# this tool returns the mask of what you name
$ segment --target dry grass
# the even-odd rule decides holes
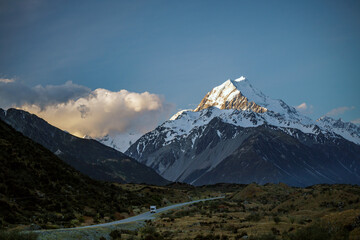
[[[160,234],[164,234],[165,239],[201,239],[201,237],[219,239],[223,238],[234,239],[241,239],[241,236],[247,235],[251,239],[296,239],[298,234],[310,235],[314,232],[329,232],[330,236],[322,235],[317,237],[320,238],[336,239],[359,239],[360,217],[359,186],[341,185],[319,185],[304,189],[300,188],[292,188],[282,184],[280,185],[271,184],[264,186],[259,186],[255,184],[251,184],[239,191],[231,194],[227,199],[195,204],[188,207],[164,214],[161,218],[151,223]]]

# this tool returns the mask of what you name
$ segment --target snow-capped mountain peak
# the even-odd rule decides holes
[[[205,109],[209,107],[216,107],[220,109],[227,109],[250,110],[256,112],[265,112],[268,110],[266,108],[259,105],[253,99],[259,100],[260,99],[262,100],[266,97],[261,92],[254,89],[246,78],[243,76],[235,80],[227,80],[222,84],[214,88],[209,92],[206,95],[198,106],[194,111],[199,111]]]
[[[215,107],[221,109],[228,109],[247,110],[259,113],[263,113],[268,111],[272,111],[276,113],[283,114],[294,114],[298,115],[297,111],[292,107],[288,106],[286,103],[281,100],[273,99],[267,96],[259,90],[253,87],[248,79],[243,76],[239,78],[234,80],[227,80],[222,84],[214,88],[209,92],[206,95],[201,102],[194,111],[199,111],[205,109],[209,107]]]
[[[167,179],[175,181],[182,181],[199,185],[225,181],[236,182],[256,181],[261,183],[283,181],[294,184],[303,185],[319,182],[344,182],[344,176],[351,175],[356,181],[360,181],[358,171],[360,164],[355,162],[358,158],[359,147],[349,141],[359,143],[360,135],[349,136],[346,131],[336,131],[305,116],[281,100],[272,99],[253,87],[245,76],[234,80],[228,80],[209,91],[195,110],[182,110],[152,131],[144,135],[128,148],[126,154],[151,167]],[[340,169],[346,173],[334,174],[334,169]],[[343,127],[342,123],[334,121],[334,125]],[[329,157],[332,150],[336,158]],[[329,168],[324,170],[325,161]],[[328,119],[328,125],[333,123]]]
[[[335,120],[329,117],[323,117],[319,120],[315,121],[297,111],[295,108],[288,105],[281,100],[272,99],[252,86],[247,78],[243,77],[233,80],[228,80],[209,91],[195,110],[183,110],[175,114],[169,121],[165,122],[162,126],[172,130],[167,133],[166,142],[171,141],[178,136],[189,135],[193,129],[209,123],[213,118],[217,117],[228,123],[243,127],[255,127],[266,124],[278,127],[284,129],[297,129],[305,133],[317,134],[321,133],[325,134],[330,133],[334,133],[341,136],[346,139],[360,145],[360,127],[351,123],[345,123],[340,120]]]

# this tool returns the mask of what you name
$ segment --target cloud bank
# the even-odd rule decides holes
[[[4,78],[0,78],[0,83],[11,83],[15,81],[14,79]]]
[[[10,82],[0,82],[0,107],[6,108],[15,106],[19,107],[26,104],[31,105],[33,104],[43,109],[47,106],[66,102],[72,99],[74,99],[87,96],[91,93],[91,89],[87,88],[87,87],[75,84],[69,81],[62,85],[48,85],[44,87],[40,85],[33,87],[29,87],[21,83],[19,83],[14,80]]]
[[[168,117],[173,107],[172,104],[166,103],[162,97],[158,95],[146,92],[142,93],[136,93],[123,90],[115,92],[104,89],[97,89],[93,91],[86,87],[69,82],[62,85],[51,85],[45,86],[27,87],[21,84],[0,84],[0,107],[16,107],[31,112],[44,119],[54,126],[67,131],[77,136],[82,137],[86,135],[93,137],[101,137],[107,134],[130,132],[145,133],[153,129],[162,121]]]
[[[360,125],[360,118],[356,119],[355,119],[351,121],[352,123]]]
[[[299,105],[295,107],[299,110],[306,110],[307,109],[307,105],[304,101],[304,103],[299,104],[301,105]]]
[[[294,107],[296,108],[296,109],[304,114],[312,114],[313,112],[313,106],[311,105],[309,105],[305,102],[304,102],[299,105]]]
[[[342,114],[346,112],[347,111],[355,109],[355,107],[354,106],[350,107],[345,106],[341,107],[340,107],[333,109],[327,113],[326,112],[326,116],[337,116]]]

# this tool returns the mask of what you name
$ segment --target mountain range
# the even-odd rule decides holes
[[[95,140],[79,138],[70,134],[51,125],[44,120],[36,116],[25,111],[11,108],[7,110],[0,109],[0,119],[10,125],[15,129],[31,139],[45,147],[71,166],[94,179],[99,180],[124,183],[143,183],[160,185],[164,185],[170,183],[152,169],[130,157],[110,147],[104,145]]]
[[[360,184],[360,127],[351,123],[345,123],[340,120],[335,120],[329,117],[324,117],[314,121],[301,113],[281,100],[272,99],[253,87],[245,77],[233,80],[229,80],[211,90],[194,110],[182,110],[152,131],[144,135],[131,145],[125,153],[152,168],[165,178],[172,181],[181,181],[197,185],[217,183],[219,182],[246,183],[256,182],[261,184],[269,182],[282,182],[296,186],[305,186],[320,183],[353,183]]]

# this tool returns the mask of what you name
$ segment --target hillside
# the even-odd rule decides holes
[[[106,146],[94,140],[78,138],[51,125],[42,119],[33,114],[21,110],[13,109],[4,110],[0,108],[0,118],[21,133],[47,148],[61,159],[78,170],[94,179],[101,180],[124,183],[143,183],[160,185],[164,185],[170,182],[163,178],[150,168],[138,162],[132,158],[112,148]]]
[[[284,184],[268,184],[264,185],[250,184],[246,186],[238,185],[236,191],[229,185],[223,185],[223,191],[228,191],[227,187],[231,187],[225,199],[195,204],[194,205],[162,214],[162,217],[147,225],[145,229],[152,229],[152,236],[156,236],[160,239],[188,239],[201,240],[224,239],[275,240],[360,240],[360,187],[355,185],[316,185],[305,188],[290,187]],[[132,239],[142,239],[136,236]]]
[[[100,182],[92,179],[74,169],[41,145],[24,136],[5,123],[0,119],[0,228],[14,225],[34,223],[46,228],[55,225],[68,227],[78,225],[85,221],[100,222],[118,219],[133,214],[133,207],[146,207],[151,204],[162,205],[163,197],[152,194],[141,194],[121,188],[113,184]]]

